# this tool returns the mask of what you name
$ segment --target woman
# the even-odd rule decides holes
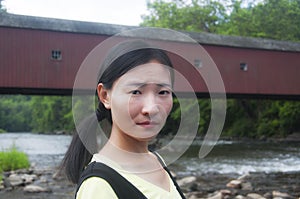
[[[152,48],[141,41],[131,41],[122,43],[112,49],[104,63],[104,71],[100,76],[97,88],[97,92],[99,103],[96,113],[99,122],[105,119],[109,120],[111,123],[110,135],[108,141],[99,151],[94,154],[88,151],[77,133],[74,135],[73,139],[64,159],[63,164],[67,175],[70,180],[79,185],[76,194],[76,199],[90,199],[139,198],[160,199],[170,198],[174,199],[179,198],[185,198],[159,155],[148,150],[148,143],[157,135],[164,125],[167,118],[172,108],[172,97],[173,75],[171,62],[166,54],[163,50]],[[96,139],[94,132],[88,128],[82,128],[85,137],[93,136],[92,140]],[[91,146],[96,150],[97,146]],[[92,126],[90,121],[88,126]]]

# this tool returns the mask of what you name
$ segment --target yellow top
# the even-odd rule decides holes
[[[181,197],[172,181],[173,180],[169,177],[170,188],[170,192],[151,183],[134,174],[120,170],[118,166],[114,162],[112,168],[117,171],[130,182],[138,189],[149,199],[181,199]],[[118,199],[118,198],[111,187],[109,183],[107,183],[104,179],[97,177],[92,177],[85,180],[81,185],[76,195],[76,199]],[[97,155],[94,155],[92,161],[97,161]]]

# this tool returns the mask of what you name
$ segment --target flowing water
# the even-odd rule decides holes
[[[219,141],[209,155],[200,160],[197,156],[201,143],[194,143],[185,154],[171,166],[175,168],[178,174],[187,175],[200,175],[204,173],[219,173],[223,174],[230,173],[245,174],[251,172],[265,172],[269,173],[276,172],[300,172],[300,144],[296,142],[295,143],[277,142],[245,142]],[[30,161],[40,168],[48,168],[58,166],[64,155],[71,140],[71,136],[65,135],[49,135],[26,133],[4,133],[0,135],[0,151],[6,150],[13,146],[17,147],[21,151],[25,152],[29,157]]]

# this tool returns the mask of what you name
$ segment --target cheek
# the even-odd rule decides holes
[[[142,107],[142,102],[141,102],[138,100],[131,100],[133,99],[129,100],[129,102],[126,107],[123,108],[127,110],[129,114],[132,119],[136,117],[141,111]]]
[[[165,106],[165,111],[167,114],[168,115],[169,115],[171,111],[173,106],[173,101],[171,97],[166,103]]]

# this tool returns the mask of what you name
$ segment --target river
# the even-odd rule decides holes
[[[209,155],[200,160],[197,156],[200,147],[197,143],[191,146],[186,154],[170,166],[180,175],[200,175],[204,173],[218,173],[222,174],[235,173],[241,175],[251,172],[264,172],[268,173],[277,172],[300,172],[300,147],[299,143],[275,142],[253,142],[219,141]],[[52,168],[60,163],[67,148],[71,140],[71,136],[65,135],[49,135],[26,133],[4,133],[0,135],[0,150],[5,150],[14,145],[20,150],[28,154],[31,163],[33,163],[36,167],[44,169]]]

